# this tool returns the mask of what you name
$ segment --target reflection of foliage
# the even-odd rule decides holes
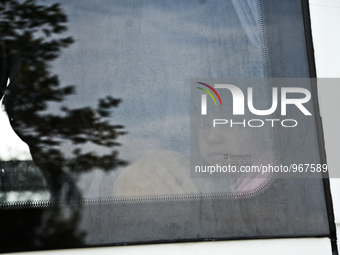
[[[0,191],[4,193],[10,191],[19,192],[18,197],[20,201],[21,196],[23,198],[27,197],[27,194],[33,192],[46,192],[46,184],[43,175],[31,161],[18,161],[15,160],[11,161],[0,161],[0,169],[5,170],[0,172]],[[27,192],[21,192],[25,190]]]
[[[67,17],[58,4],[47,6],[38,4],[36,0],[1,0],[0,5],[0,34],[7,58],[7,67],[10,83],[6,90],[4,104],[12,126],[20,138],[29,145],[34,163],[39,167],[49,187],[52,201],[59,200],[67,201],[82,198],[80,192],[76,185],[78,175],[96,168],[108,171],[127,163],[118,158],[118,152],[114,149],[119,145],[116,138],[125,133],[122,125],[112,125],[109,120],[112,110],[119,106],[120,100],[109,96],[99,100],[97,108],[86,107],[73,109],[64,106],[60,107],[59,114],[48,112],[48,104],[52,102],[57,103],[63,102],[66,97],[75,93],[75,88],[71,86],[61,86],[58,76],[51,72],[51,62],[60,56],[62,49],[69,47],[74,41],[72,37],[62,37],[61,34],[67,31]],[[0,210],[1,218],[6,217],[6,222],[1,227],[1,240],[6,243],[1,246],[0,250],[5,251],[27,249],[72,247],[81,245],[85,236],[83,232],[78,230],[81,208],[78,203],[68,207],[55,206],[47,209],[23,209],[4,211]],[[82,150],[90,145],[110,151],[105,155],[95,152],[89,152]],[[63,146],[71,143],[74,148],[72,155],[66,157]],[[0,87],[0,99],[3,91]]]
[[[112,148],[120,145],[116,141],[118,136],[124,134],[123,126],[110,124],[109,119],[112,109],[119,106],[120,100],[109,97],[99,100],[96,110],[89,107],[74,109],[62,107],[59,115],[46,112],[49,102],[62,102],[66,96],[73,94],[75,90],[73,86],[67,86],[61,87],[58,76],[50,72],[51,67],[49,63],[59,57],[62,49],[70,46],[74,41],[72,37],[64,37],[58,36],[66,31],[67,16],[63,12],[58,4],[47,6],[37,4],[35,0],[18,1],[14,0],[5,0],[0,2],[0,34],[5,46],[8,62],[10,82],[5,95],[4,102],[12,127],[22,140],[28,144],[35,164],[40,167],[50,188],[53,199],[58,199],[65,195],[65,199],[81,198],[74,183],[79,173],[86,172],[96,167],[108,171],[126,163],[118,158],[118,152]],[[75,146],[92,144],[104,148],[109,148],[111,152],[107,155],[103,155],[93,152],[85,152],[79,147],[74,147],[73,156],[67,157],[63,154],[62,143],[69,141]]]

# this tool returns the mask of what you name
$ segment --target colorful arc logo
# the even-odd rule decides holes
[[[222,102],[220,97],[216,90],[211,86],[207,84],[200,82],[196,82],[199,84],[203,85],[207,87],[214,92],[214,93],[218,98],[221,105],[222,107]],[[204,88],[197,87],[197,88],[202,90],[206,92],[213,100],[216,106],[217,106],[217,105],[216,101],[214,97],[207,89],[202,89]]]

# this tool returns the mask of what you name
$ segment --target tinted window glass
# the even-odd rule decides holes
[[[307,163],[321,164],[316,124],[313,117],[300,121],[301,109],[291,108],[287,115],[299,118],[299,126],[293,129],[282,127],[272,129],[268,126],[259,131],[240,131],[220,138],[210,137],[203,120],[195,130],[190,120],[194,104],[196,113],[202,111],[194,100],[200,100],[201,92],[196,87],[207,89],[202,83],[213,85],[217,79],[246,79],[242,90],[244,94],[253,78],[261,81],[254,89],[254,108],[269,109],[272,95],[263,96],[275,86],[266,79],[281,78],[310,78],[301,2],[297,0],[279,1],[246,0],[220,1],[199,0],[185,1],[75,1],[58,4],[51,0],[26,2],[9,0],[0,4],[2,49],[2,91],[7,87],[1,104],[9,119],[1,135],[4,144],[1,157],[1,215],[9,220],[1,226],[2,240],[6,240],[3,251],[91,246],[98,245],[188,240],[228,239],[307,236],[329,236],[329,230],[323,182],[322,178],[280,178],[269,175],[261,178],[237,175],[229,178],[200,178],[190,175],[190,166],[197,155],[203,163],[245,165]],[[223,144],[223,151],[212,151],[210,138]],[[224,105],[232,104],[231,96],[221,93]],[[313,97],[305,106],[314,117]],[[312,84],[308,82],[298,86],[312,92]],[[189,91],[194,88],[199,96],[195,99]],[[208,110],[214,107],[214,101],[209,101]],[[279,110],[274,117],[281,118]],[[20,235],[21,244],[15,243]]]

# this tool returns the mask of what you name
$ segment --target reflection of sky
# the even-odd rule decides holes
[[[249,10],[239,9],[237,13],[231,1],[207,1],[203,0],[181,1],[175,0],[123,1],[83,0],[81,1],[63,1],[61,6],[65,11],[69,20],[68,24],[69,30],[65,35],[70,35],[75,39],[75,43],[62,51],[60,58],[54,62],[53,73],[58,74],[62,85],[76,85],[77,94],[68,98],[63,104],[74,107],[94,106],[98,99],[110,95],[123,100],[112,117],[112,123],[124,125],[128,133],[118,139],[123,145],[119,148],[120,158],[133,162],[149,150],[161,148],[178,152],[189,159],[189,148],[190,78],[260,77],[262,77],[263,65],[260,48],[255,39],[259,36],[250,33],[258,31],[242,19],[242,25],[237,15],[248,15]],[[54,0],[39,1],[47,5],[54,3]],[[109,186],[113,181],[107,181]],[[69,147],[66,151],[73,150]],[[92,192],[95,197],[97,192]]]
[[[94,105],[98,98],[110,95],[123,99],[113,118],[114,122],[124,125],[129,133],[119,140],[123,143],[122,152],[127,151],[122,156],[129,160],[134,160],[148,149],[163,148],[174,150],[188,155],[189,147],[189,90],[190,78],[203,77],[234,77],[243,76],[250,77],[259,76],[262,67],[258,60],[260,55],[259,48],[252,45],[241,29],[241,24],[230,1],[161,1],[127,1],[68,1],[62,5],[69,18],[69,33],[77,40],[70,48],[65,50],[55,64],[55,72],[59,74],[62,84],[76,84],[78,94],[72,97],[66,103],[71,106]]]
[[[0,121],[1,125],[0,130],[0,160],[14,160],[12,159],[21,160],[30,160],[31,158],[27,144],[22,141],[15,133],[12,129],[8,119],[8,117],[6,113],[3,108],[2,106],[0,109]],[[0,101],[0,105],[2,105],[2,101]]]
[[[21,140],[16,134],[13,130],[10,124],[7,113],[5,111],[3,104],[3,97],[0,101],[0,124],[1,122],[0,129],[0,159],[5,161],[10,160],[31,160],[31,156],[30,154],[28,145]],[[10,83],[8,78],[7,85]]]

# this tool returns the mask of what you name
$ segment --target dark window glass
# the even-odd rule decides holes
[[[259,165],[263,162],[275,165],[297,163],[322,163],[317,125],[314,117],[304,118],[298,108],[290,108],[286,119],[299,118],[299,126],[293,129],[282,127],[237,132],[220,138],[210,137],[204,120],[200,119],[196,130],[190,119],[196,100],[190,91],[196,83],[230,79],[230,83],[244,78],[243,93],[254,79],[261,82],[254,89],[254,108],[267,110],[272,97],[267,94],[279,77],[284,84],[286,78],[306,78],[299,86],[311,91],[312,97],[306,106],[313,116],[317,113],[313,82],[308,80],[310,72],[303,11],[301,1],[241,0],[224,1],[198,0],[183,1],[173,0],[115,1],[94,0],[68,1],[58,4],[53,0],[35,1],[4,0],[0,4],[1,65],[0,94],[2,98],[2,119],[0,157],[1,218],[6,220],[1,225],[1,251],[12,251],[97,246],[112,244],[169,242],[190,240],[328,236],[329,228],[322,174],[314,178],[282,178],[270,175],[261,178],[238,175],[228,178],[201,178],[190,174],[190,168],[198,156],[203,163]],[[222,144],[222,151],[212,151],[210,138]],[[227,104],[233,102],[230,97],[222,93]],[[212,100],[207,107],[213,109]]]

